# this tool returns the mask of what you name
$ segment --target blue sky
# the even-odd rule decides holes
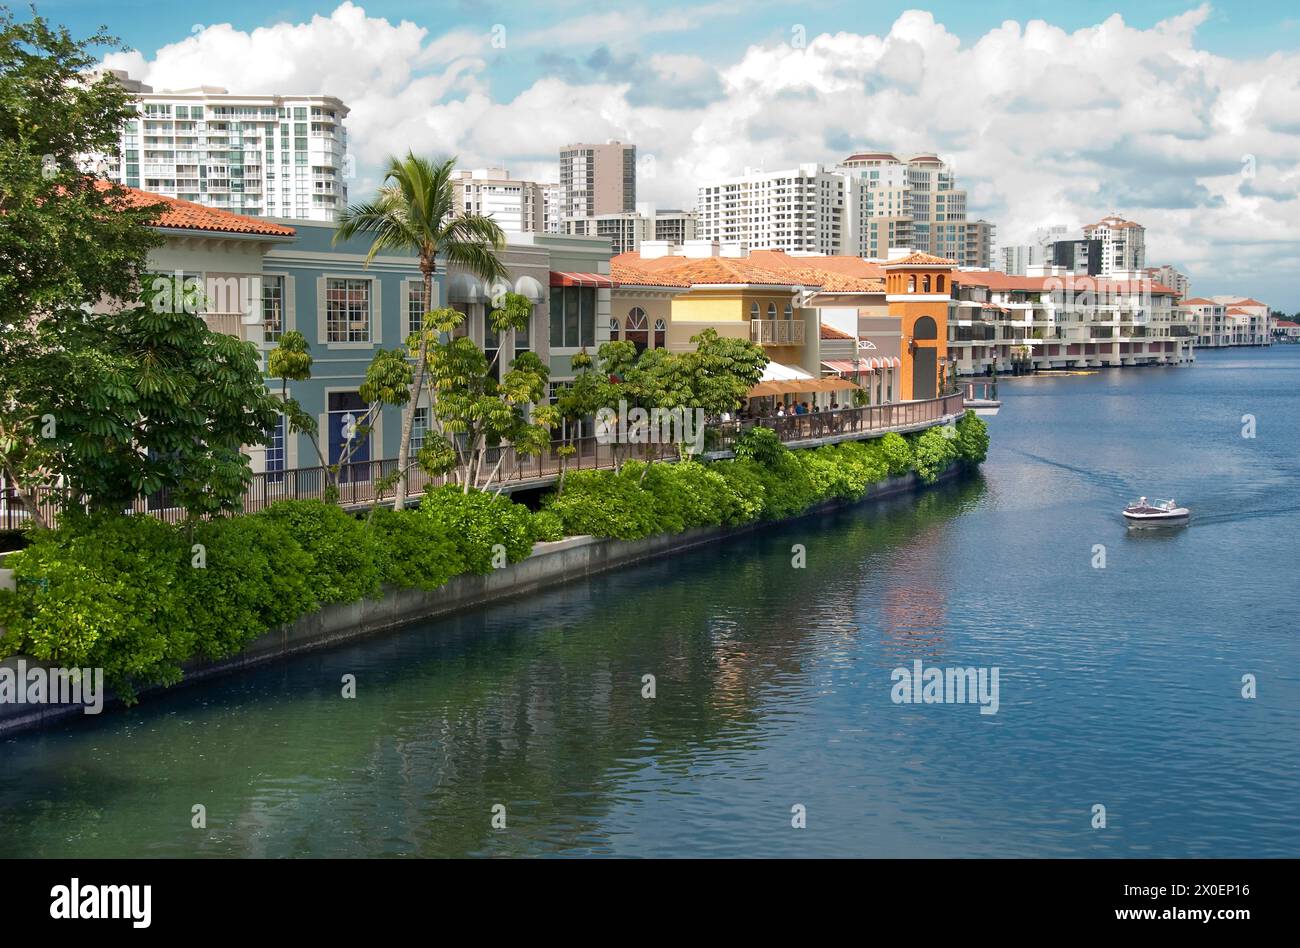
[[[459,155],[464,166],[503,165],[520,177],[554,178],[558,148],[569,141],[614,138],[635,142],[642,157],[639,196],[665,206],[691,206],[697,184],[751,168],[834,161],[859,148],[937,152],[952,161],[969,195],[969,212],[997,223],[999,243],[1022,243],[1036,227],[1059,223],[1075,227],[1116,211],[1148,226],[1149,263],[1172,263],[1190,272],[1196,294],[1240,293],[1300,311],[1300,67],[1300,10],[1281,3],[1099,2],[861,3],[808,0],[797,4],[728,0],[594,5],[587,0],[522,3],[254,3],[243,0],[181,6],[127,0],[107,5],[77,1],[37,3],[39,12],[84,34],[103,22],[139,53],[107,59],[161,89],[213,83],[240,92],[328,92],[350,105],[348,127],[358,171],[353,194],[369,192],[385,155],[407,150]]]

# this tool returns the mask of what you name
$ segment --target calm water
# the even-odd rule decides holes
[[[1294,600],[1300,557],[1300,348],[1202,353],[1194,368],[1141,369],[1007,383],[983,477],[900,502],[854,508],[501,606],[162,697],[58,731],[0,742],[0,855],[17,856],[535,855],[1296,856],[1300,851],[1300,655]],[[1000,710],[983,716],[975,705],[894,705],[889,672],[918,658],[928,665],[1000,667]],[[1173,534],[1127,535],[1117,511],[1136,494],[1171,495],[1193,508],[1194,524]],[[339,698],[340,677],[357,675],[358,699]],[[1258,676],[1258,699],[1239,696],[1244,673]],[[504,803],[509,828],[493,831],[490,809]],[[207,807],[208,829],[190,828],[193,805]],[[792,805],[807,807],[807,829],[790,828]],[[807,546],[807,569],[790,567],[794,543]],[[1092,806],[1107,807],[1107,829],[1090,828]],[[644,674],[656,675],[657,698],[640,697]],[[1257,417],[1257,438],[1240,436],[1245,413]],[[1093,569],[1094,544],[1106,546],[1106,569]]]

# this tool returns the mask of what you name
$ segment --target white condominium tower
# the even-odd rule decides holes
[[[544,232],[546,224],[546,185],[531,181],[511,179],[508,171],[498,168],[460,170],[453,172],[453,184],[457,209],[494,218],[503,231],[514,233]]]
[[[744,175],[709,183],[699,187],[697,201],[697,233],[699,238],[727,244],[742,244],[754,249],[778,249],[787,251],[826,254],[855,253],[846,244],[845,217],[847,177],[826,170],[816,164],[802,164],[794,168],[775,171],[746,171]]]
[[[905,162],[885,151],[852,154],[832,170],[813,163],[773,172],[747,170],[744,175],[705,184],[698,189],[699,238],[746,245],[752,249],[780,249],[788,252],[839,254],[880,259],[888,258],[890,248],[906,247],[956,260],[961,267],[992,267],[995,228],[990,222],[966,220],[966,191],[957,189],[950,168],[932,154],[919,155]]]
[[[1090,240],[1099,240],[1101,245],[1101,260],[1100,273],[1105,276],[1117,271],[1129,272],[1145,269],[1145,227],[1112,213],[1100,221],[1083,227],[1084,238]]]
[[[223,88],[206,86],[158,93],[119,70],[108,70],[137,96],[137,118],[127,121],[122,131],[119,157],[105,156],[105,175],[115,181],[149,191],[247,215],[331,221],[347,203],[347,144],[343,121],[349,110],[338,98],[322,95],[233,95]]]

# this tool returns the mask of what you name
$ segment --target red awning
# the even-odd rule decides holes
[[[595,273],[572,272],[550,271],[550,287],[566,287],[570,286],[581,287],[612,288],[617,286],[609,276]]]

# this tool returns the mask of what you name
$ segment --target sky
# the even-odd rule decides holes
[[[370,194],[385,156],[406,151],[458,156],[461,167],[507,167],[515,177],[555,180],[561,145],[616,138],[639,146],[638,199],[667,207],[693,207],[696,187],[707,180],[808,162],[831,164],[855,150],[933,151],[950,161],[968,196],[968,216],[996,222],[1000,246],[1026,242],[1036,228],[1059,224],[1074,228],[1115,212],[1146,225],[1148,265],[1172,264],[1190,275],[1195,295],[1250,295],[1292,313],[1300,307],[1300,7],[1273,2],[945,2],[925,5],[808,0],[795,4],[748,0],[594,4],[587,0],[537,0],[527,3],[222,2],[175,5],[118,0],[112,4],[37,1],[37,12],[84,35],[103,23],[132,51],[105,51],[105,63],[161,89],[207,84],[250,93],[320,92],[340,97],[351,109],[346,123],[356,166],[352,197]]]

